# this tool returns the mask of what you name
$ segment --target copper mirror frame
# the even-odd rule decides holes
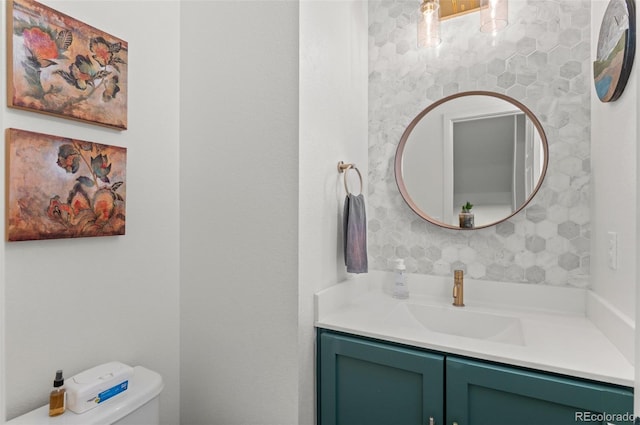
[[[435,102],[418,114],[406,128],[397,147],[394,164],[395,168],[395,177],[398,189],[406,203],[418,216],[427,221],[443,228],[459,230],[471,230],[491,227],[509,219],[526,207],[536,195],[541,186],[546,174],[549,158],[549,151],[547,137],[540,122],[530,109],[520,102],[508,96],[498,93],[486,91],[468,91],[450,95]],[[507,102],[523,112],[533,125],[538,134],[541,143],[543,160],[539,177],[535,186],[528,197],[508,215],[503,218],[485,224],[481,224],[472,228],[463,228],[435,219],[420,208],[408,192],[403,176],[403,157],[409,137],[416,126],[422,118],[444,103],[468,96],[488,96]],[[434,141],[441,144],[441,141]]]

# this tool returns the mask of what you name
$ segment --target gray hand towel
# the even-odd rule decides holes
[[[358,195],[348,194],[345,199],[343,220],[344,224],[344,252],[345,264],[349,273],[368,273],[367,245],[366,222],[366,216],[364,196],[361,194]]]

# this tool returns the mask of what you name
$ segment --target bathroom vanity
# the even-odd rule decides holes
[[[451,281],[431,276],[410,287],[411,297],[407,300],[394,300],[387,284],[389,273],[373,272],[367,277],[343,282],[316,294],[318,417],[318,424],[428,424],[467,425],[573,424],[583,422],[621,424],[632,424],[633,396],[633,366],[584,315],[585,290],[488,282],[467,282],[465,307],[451,306]]]
[[[437,424],[547,425],[577,423],[581,418],[606,413],[611,424],[631,424],[630,420],[616,421],[618,412],[621,419],[629,419],[633,408],[633,393],[631,388],[579,379],[501,364],[411,347],[320,329],[318,333],[319,387],[319,424],[429,424],[430,418]]]

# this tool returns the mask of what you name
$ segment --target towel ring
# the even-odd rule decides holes
[[[338,164],[338,170],[340,173],[344,173],[344,186],[347,194],[352,194],[348,188],[347,179],[347,170],[351,169],[356,171],[358,175],[360,183],[360,195],[363,191],[363,181],[362,176],[358,168],[352,163],[346,164],[341,160]]]

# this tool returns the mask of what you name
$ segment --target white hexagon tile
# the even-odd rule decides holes
[[[454,269],[462,268],[470,278],[539,284],[585,286],[589,272],[590,96],[590,2],[577,0],[509,0],[509,26],[496,36],[479,32],[479,17],[477,12],[441,22],[442,43],[437,49],[418,49],[416,43],[416,20],[419,1],[369,0],[369,175],[368,216],[370,268],[380,270],[391,270],[395,258],[404,258],[409,272],[451,276]],[[526,208],[510,219],[495,226],[469,231],[443,229],[421,219],[409,208],[401,197],[395,183],[393,158],[402,133],[415,116],[433,102],[447,95],[470,90],[484,90],[507,94],[527,106],[540,120],[548,139],[550,156],[546,177],[537,195]]]

